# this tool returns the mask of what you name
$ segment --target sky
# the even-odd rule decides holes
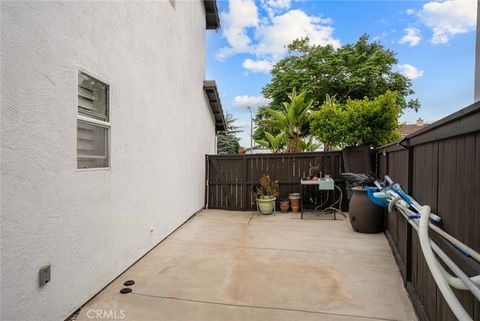
[[[406,111],[399,121],[413,122],[420,117],[429,123],[437,120],[473,103],[474,91],[476,0],[408,1],[358,1],[270,0],[221,0],[217,2],[220,13],[221,30],[207,33],[207,78],[216,80],[224,110],[237,118],[236,125],[242,128],[240,145],[250,147],[250,116],[247,106],[251,106],[254,113],[259,106],[269,102],[261,94],[262,89],[271,79],[269,71],[273,65],[287,54],[285,46],[293,40],[307,36],[313,44],[339,46],[356,42],[361,35],[365,33],[396,53],[399,62],[395,69],[412,79],[415,94],[410,98],[419,98],[421,105],[419,112]]]

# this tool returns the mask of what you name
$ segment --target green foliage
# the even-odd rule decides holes
[[[217,135],[217,154],[221,155],[238,154],[240,146],[239,141],[240,139],[235,135],[242,131],[238,127],[234,126],[234,122],[238,119],[233,118],[231,114],[227,113],[225,116],[226,130],[224,131],[220,131]]]
[[[359,100],[348,99],[346,104],[341,104],[334,99],[327,96],[325,102],[318,111],[312,113],[311,131],[317,137],[320,142],[324,143],[327,149],[334,146],[339,147],[367,144],[375,146],[379,146],[394,141],[400,137],[396,130],[398,126],[398,118],[401,112],[401,107],[398,102],[398,94],[390,91],[386,91],[388,92],[373,99],[366,98]]]
[[[257,185],[255,190],[252,194],[254,199],[261,198],[267,198],[278,197],[279,193],[278,191],[279,187],[278,181],[277,180],[273,180],[267,175],[263,175],[260,179],[260,183]]]
[[[238,154],[240,146],[239,141],[239,139],[234,136],[234,135],[222,133],[217,134],[217,154],[220,155],[225,155]]]
[[[302,141],[302,147],[303,151],[308,152],[313,152],[315,151],[320,147],[321,143],[316,143],[314,142],[314,138],[313,136],[309,136],[308,140]]]
[[[285,137],[287,141],[287,152],[297,152],[302,151],[302,143],[301,139],[302,135],[302,128],[309,124],[309,112],[312,105],[312,100],[305,102],[305,98],[306,94],[303,92],[297,95],[296,89],[294,87],[292,91],[288,96],[289,102],[284,102],[282,110],[267,109],[266,111],[270,118],[265,120],[266,125],[280,132],[285,133]]]
[[[280,111],[282,103],[287,100],[287,94],[294,88],[306,93],[306,100],[314,99],[313,110],[317,109],[324,103],[326,95],[336,95],[337,100],[341,103],[345,103],[349,99],[362,99],[366,97],[372,99],[383,94],[388,90],[396,92],[399,105],[403,108],[412,108],[417,109],[421,106],[417,100],[406,101],[406,97],[413,94],[411,80],[399,73],[392,70],[398,61],[394,52],[385,48],[379,42],[369,42],[368,35],[362,35],[355,44],[347,44],[337,49],[329,45],[325,46],[310,45],[308,38],[294,40],[288,47],[290,55],[278,62],[272,69],[272,81],[263,88],[264,96],[273,100],[269,107]]]
[[[255,142],[264,147],[268,148],[274,153],[280,152],[285,138],[285,133],[283,132],[275,136],[274,136],[268,132],[265,132],[265,139],[263,139],[255,140]]]

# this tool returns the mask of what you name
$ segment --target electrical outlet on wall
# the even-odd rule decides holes
[[[50,282],[51,274],[51,267],[52,266],[48,265],[40,268],[39,273],[39,283],[40,287],[41,287],[45,285],[49,282]]]

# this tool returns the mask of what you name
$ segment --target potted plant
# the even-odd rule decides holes
[[[273,211],[276,198],[278,195],[278,182],[273,180],[267,175],[263,175],[260,180],[260,182],[257,186],[253,194],[253,195],[256,200],[260,214],[271,214]]]
[[[280,202],[280,208],[281,212],[286,213],[288,212],[290,205],[289,199],[280,199],[279,204]]]

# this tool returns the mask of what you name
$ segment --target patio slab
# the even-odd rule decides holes
[[[87,314],[89,310],[123,311],[126,320],[365,320],[417,320],[403,286],[398,270],[383,234],[369,235],[352,232],[347,220],[325,220],[312,214],[305,220],[299,220],[295,214],[278,214],[274,216],[264,216],[243,212],[204,211],[188,222],[144,257],[82,308],[77,320],[91,320]],[[134,279],[133,292],[125,295],[118,293],[126,279]]]

